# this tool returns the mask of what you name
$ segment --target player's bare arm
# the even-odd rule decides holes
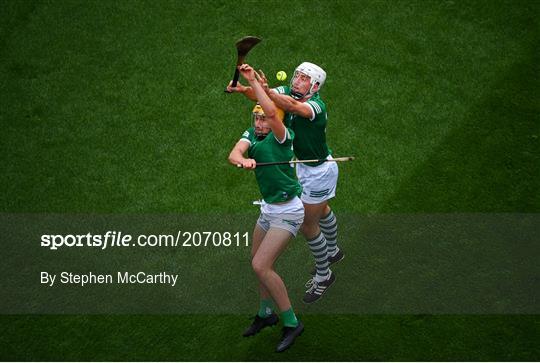
[[[273,91],[270,91],[268,94],[270,98],[276,105],[276,106],[281,108],[287,113],[292,113],[308,119],[312,119],[313,115],[311,107],[307,104],[303,102],[298,101],[287,95],[283,95]]]
[[[255,169],[256,165],[256,161],[253,159],[246,159],[244,156],[249,148],[249,143],[243,140],[239,140],[233,148],[228,158],[229,162],[234,165],[241,165],[245,169]]]
[[[260,76],[255,72],[253,68],[247,64],[243,64],[239,69],[241,74],[249,83],[255,93],[255,95],[264,111],[266,119],[275,136],[279,140],[284,140],[286,133],[285,127],[282,121],[278,117],[276,107],[263,88],[260,82]]]

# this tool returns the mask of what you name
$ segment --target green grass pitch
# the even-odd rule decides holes
[[[249,124],[250,101],[222,91],[234,72],[234,41],[244,35],[258,35],[264,39],[248,56],[249,63],[264,70],[277,86],[274,74],[284,69],[290,77],[296,65],[307,59],[323,66],[329,77],[321,93],[329,108],[328,141],[336,156],[356,155],[356,161],[341,166],[337,198],[331,203],[337,214],[390,213],[540,213],[539,173],[540,93],[540,2],[536,1],[225,1],[5,1],[0,6],[0,107],[1,143],[0,204],[2,213],[244,213],[258,193],[253,176],[226,164],[229,150]],[[67,315],[0,315],[0,360],[519,360],[539,360],[540,318],[536,315],[304,315],[306,331],[290,351],[279,356],[272,352],[279,334],[276,328],[249,340],[239,336],[248,321],[245,315]],[[348,255],[362,254],[361,246],[346,246]]]

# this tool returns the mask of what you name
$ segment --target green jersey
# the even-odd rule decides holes
[[[284,202],[301,195],[302,189],[295,176],[294,168],[289,164],[256,167],[254,171],[259,188],[265,202],[270,203],[275,203]],[[254,126],[243,133],[241,140],[249,142],[248,156],[253,159],[258,163],[266,162],[287,161],[293,159],[293,147],[294,131],[287,129],[286,137],[283,143],[279,143],[271,131],[263,140],[256,138]]]
[[[309,159],[326,159],[331,152],[326,143],[326,135],[327,115],[326,106],[320,97],[318,92],[305,102],[311,107],[313,115],[312,119],[302,117],[298,115],[288,113],[285,118],[286,125],[292,129],[296,135],[294,139],[294,151],[297,158],[302,160]],[[287,86],[281,86],[274,89],[281,94],[290,95],[290,88]],[[317,163],[306,163],[310,166],[315,166],[323,163],[321,162]]]

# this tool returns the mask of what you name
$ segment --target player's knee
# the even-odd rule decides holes
[[[322,217],[324,217],[330,214],[331,210],[330,206],[327,204],[324,209]]]
[[[302,233],[307,239],[311,239],[317,236],[320,230],[319,227],[318,222],[310,221],[312,222],[307,224],[305,220],[301,228]]]
[[[305,214],[304,223],[311,224],[318,224],[320,219],[325,215],[325,211],[329,213],[330,209],[327,202],[323,202],[323,203],[311,205],[305,205]]]
[[[309,213],[306,211],[303,223],[303,228],[305,228],[309,230],[316,228],[319,224],[320,218],[320,211],[312,210],[311,209]]]
[[[259,278],[264,277],[269,270],[270,270],[270,266],[260,258],[254,257],[252,260],[252,268],[255,273]]]

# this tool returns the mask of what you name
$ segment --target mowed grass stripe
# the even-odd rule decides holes
[[[273,353],[280,336],[279,328],[268,329],[249,339],[240,337],[249,320],[246,316],[224,315],[154,316],[5,316],[0,318],[3,327],[8,326],[19,335],[3,329],[0,339],[2,346],[0,356],[1,360],[65,360],[69,361],[108,360],[197,360],[217,361],[221,360],[260,361],[281,360],[302,361],[397,360],[401,361],[444,360],[503,361],[538,360],[540,352],[533,338],[538,336],[538,316],[415,316],[300,315],[306,327],[306,331],[292,348],[284,354]],[[325,349],[320,348],[321,340],[328,343]]]

